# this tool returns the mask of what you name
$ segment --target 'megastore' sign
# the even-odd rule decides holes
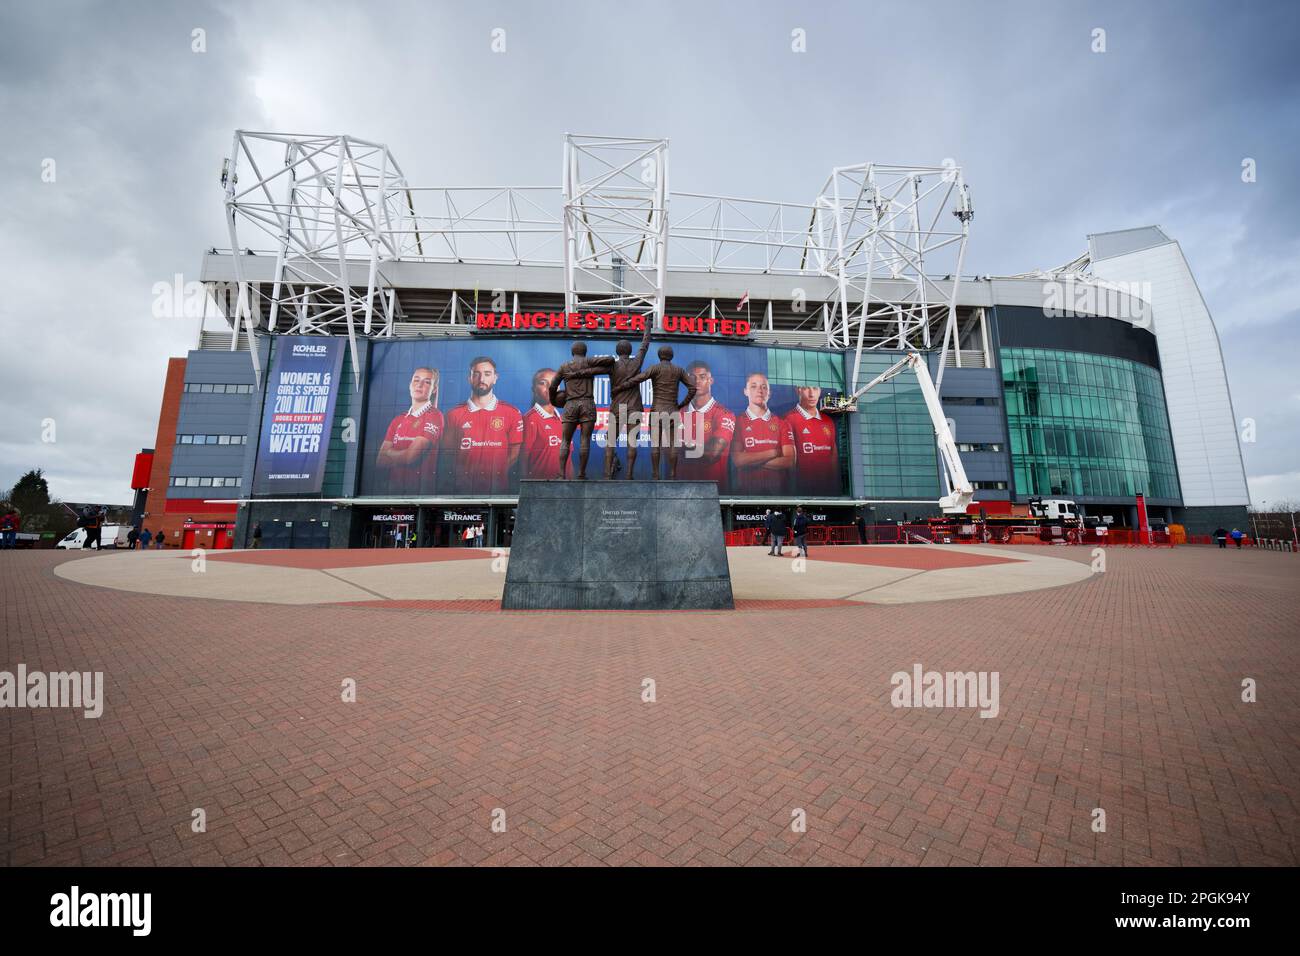
[[[476,313],[476,331],[497,331],[616,332],[641,333],[645,330],[646,315],[589,312],[583,313],[480,313]],[[750,337],[751,323],[741,319],[725,319],[696,316],[682,316],[666,315],[664,319],[662,332],[740,339]]]

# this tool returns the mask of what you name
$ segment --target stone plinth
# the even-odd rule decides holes
[[[626,610],[729,609],[734,607],[716,483],[699,481],[550,481],[524,480],[521,485],[502,604],[502,609],[622,609]]]

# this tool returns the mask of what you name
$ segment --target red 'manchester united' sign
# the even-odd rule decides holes
[[[480,313],[476,313],[476,331],[570,331],[639,333],[644,331],[647,316],[634,314],[588,312],[584,313],[542,312],[518,313]],[[751,324],[747,320],[669,315],[664,317],[662,332],[667,333],[690,334],[730,338],[747,338],[751,331]]]

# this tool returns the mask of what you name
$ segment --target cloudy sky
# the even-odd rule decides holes
[[[1256,419],[1257,442],[1243,446],[1254,501],[1300,500],[1300,251],[1297,147],[1300,143],[1300,5],[1289,2],[763,3],[664,2],[408,3],[9,2],[0,7],[1,257],[7,277],[0,305],[4,369],[0,382],[0,487],[31,467],[44,468],[56,497],[126,503],[133,453],[153,444],[166,359],[194,346],[196,321],[154,318],[152,286],[175,276],[196,279],[203,248],[226,244],[218,174],[235,128],[351,134],[388,143],[412,182],[454,185],[557,184],[564,132],[669,137],[674,190],[809,201],[832,166],[865,161],[935,163],[952,156],[965,168],[978,208],[965,272],[1005,274],[1058,265],[1084,251],[1087,233],[1158,223],[1183,246],[1219,328],[1238,418]],[[1241,163],[1256,160],[1257,182],[1242,183]],[[490,50],[495,28],[505,29],[506,53]],[[790,49],[795,28],[806,34],[806,53]],[[1105,53],[1092,52],[1097,28],[1105,29]],[[206,51],[193,51],[194,30],[204,30]]]

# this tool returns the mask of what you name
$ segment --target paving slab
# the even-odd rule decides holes
[[[765,602],[732,612],[637,612],[501,612],[485,601],[282,605],[85,586],[66,573],[97,567],[129,584],[131,573],[189,564],[183,556],[0,552],[0,669],[103,672],[104,712],[95,720],[64,708],[0,707],[0,865],[485,863],[626,864],[641,862],[808,865],[1297,865],[1300,852],[1300,557],[1186,548],[1108,550],[1106,572],[1091,575],[1091,549],[1036,549],[1090,571],[1078,584],[954,600],[894,604]],[[989,720],[970,708],[895,708],[892,676],[919,665],[937,671],[997,671],[1000,712]],[[208,832],[190,831],[193,808],[206,808]],[[793,809],[806,810],[807,833],[790,832]],[[1035,549],[1010,547],[992,553],[1032,560]],[[1096,807],[1107,810],[1107,832],[1091,831]],[[506,810],[506,832],[491,831],[493,809]],[[1241,700],[1245,678],[1259,688],[1255,703]],[[355,703],[341,697],[342,681],[355,681]]]
[[[509,549],[357,549],[340,551],[301,550],[209,552],[200,564],[184,552],[145,552],[79,556],[60,565],[55,573],[78,583],[138,592],[211,599],[290,604],[334,603],[372,601],[501,601],[509,558]],[[958,599],[1060,586],[1089,579],[1089,567],[1046,553],[1054,549],[1028,547],[1011,554],[982,546],[963,547],[886,545],[812,548],[809,560],[796,560],[793,548],[776,558],[760,547],[728,548],[727,555],[735,598],[745,601],[816,602],[836,600],[889,604]]]

